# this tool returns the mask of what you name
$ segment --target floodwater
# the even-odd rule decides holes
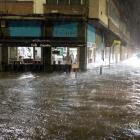
[[[103,67],[103,73],[101,76],[98,68],[85,72],[79,72],[77,79],[74,72],[67,76],[64,72],[44,73],[13,73],[8,73],[0,72],[0,140],[47,140],[51,139],[58,140],[133,140],[140,140],[140,60],[131,60],[123,61],[123,62],[111,65],[111,68]]]

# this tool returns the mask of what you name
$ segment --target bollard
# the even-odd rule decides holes
[[[55,61],[53,61],[53,71],[55,71]]]
[[[39,67],[38,69],[40,72],[40,69],[41,61],[38,62]]]
[[[60,61],[58,61],[58,71],[60,71]]]
[[[33,61],[33,71],[35,71],[35,61]]]
[[[77,78],[77,67],[75,73],[75,78]]]
[[[20,69],[20,61],[17,61],[17,71],[21,70]]]
[[[100,66],[100,75],[102,75],[102,66]]]

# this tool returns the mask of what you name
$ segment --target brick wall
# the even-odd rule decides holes
[[[58,12],[58,13],[70,15],[84,15],[85,14],[86,15],[87,14],[87,10],[84,6],[80,5],[48,5],[44,4],[44,14],[52,13],[53,10],[57,10]],[[78,12],[73,12],[72,9],[77,9],[80,11]]]
[[[6,14],[7,12],[8,9],[8,14],[33,14],[33,1],[10,1],[6,2],[4,1],[0,1],[0,12],[1,10],[3,14]]]

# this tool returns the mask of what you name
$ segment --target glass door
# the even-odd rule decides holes
[[[80,48],[78,47],[68,47],[67,52],[69,52],[70,57],[71,55],[72,61],[72,68],[79,68],[79,56]]]

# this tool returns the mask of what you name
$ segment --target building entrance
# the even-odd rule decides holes
[[[78,47],[68,47],[67,52],[69,52],[70,57],[71,55],[72,61],[72,68],[79,68],[79,56],[80,48]]]
[[[53,47],[52,48],[52,59],[51,63],[52,65],[54,60],[56,65],[57,63],[58,65],[59,60],[61,65],[65,65],[65,60],[64,62],[63,57],[66,57],[68,51],[70,56],[71,56],[72,60],[72,68],[79,68],[79,56],[80,48],[78,47],[55,47],[57,48]]]

